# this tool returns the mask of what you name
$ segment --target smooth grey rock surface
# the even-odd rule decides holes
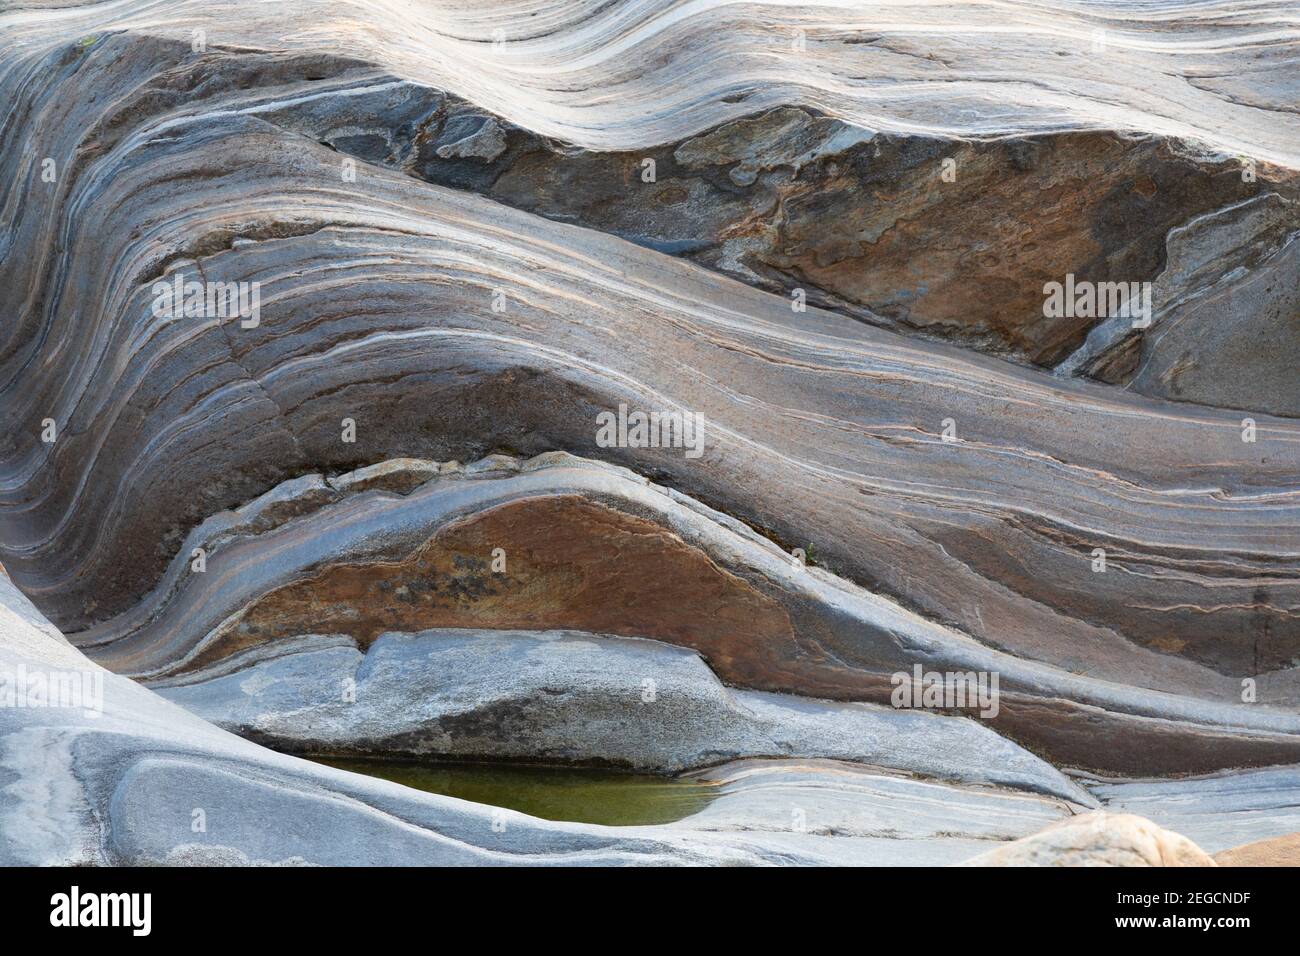
[[[861,704],[846,704],[725,687],[695,652],[651,641],[571,633],[445,630],[381,636],[363,655],[349,642],[319,636],[254,650],[156,687],[161,695],[221,727],[293,752],[514,759],[613,765],[668,773],[748,757],[822,757],[892,768],[970,784],[994,784],[1031,790],[1089,804],[1093,800],[1048,764],[972,720]]]
[[[1140,815],[1190,838],[1210,854],[1252,842],[1300,832],[1300,766],[1281,766],[1178,779],[1080,781],[1110,808]]]
[[[1026,837],[1076,811],[1064,802],[1036,795],[989,789],[964,789],[960,792],[937,782],[882,773],[874,769],[831,761],[747,760],[687,775],[717,785],[721,793],[707,808],[671,826],[723,835],[760,835],[768,845],[789,847],[792,852],[823,852],[825,862],[836,865],[890,866],[947,865],[960,862],[1011,841]]]
[[[1034,833],[1072,811],[1065,802],[1030,793],[1013,794],[991,788],[966,790],[960,802],[950,803],[951,787],[937,781],[887,773],[849,763],[825,760],[745,760],[687,774],[687,778],[715,783],[722,793],[708,807],[673,825],[690,829],[724,831],[757,830],[777,832],[795,829],[817,835],[918,840],[957,836],[969,839],[1010,840]]]

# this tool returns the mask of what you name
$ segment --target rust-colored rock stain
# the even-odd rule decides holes
[[[653,638],[702,651],[715,668],[738,679],[755,680],[778,665],[775,658],[788,655],[795,641],[790,618],[777,601],[713,562],[704,552],[654,523],[575,496],[537,497],[505,504],[447,525],[416,551],[398,561],[335,565],[271,592],[249,605],[242,618],[189,665],[197,668],[241,649],[288,636],[309,633],[346,633],[364,647],[385,631],[416,631],[429,628],[562,629]],[[493,551],[505,551],[505,571],[493,571]]]

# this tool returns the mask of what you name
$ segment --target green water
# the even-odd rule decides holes
[[[702,809],[716,796],[716,787],[666,777],[596,770],[520,765],[448,763],[417,763],[361,759],[318,758],[318,762],[337,768],[389,780],[416,789],[514,810],[543,819],[609,825],[641,825],[674,822]]]

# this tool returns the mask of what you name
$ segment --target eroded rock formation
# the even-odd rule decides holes
[[[1290,832],[1300,753],[1300,298],[1300,130],[1294,18],[1284,2],[1173,9],[1035,3],[1013,29],[997,6],[872,4],[869,9],[542,3],[394,5],[372,1],[7,5],[0,19],[0,281],[12,315],[0,328],[0,558],[6,607],[0,652],[38,667],[108,668],[104,719],[4,710],[4,859],[19,862],[959,862],[1095,805],[1151,818],[1079,818],[980,858],[986,862],[1197,862],[1209,857],[1158,829],[1168,824],[1214,853]],[[212,727],[296,753],[546,760],[711,775],[723,796],[687,822],[631,833],[527,820],[507,839],[478,832],[489,810],[299,762]],[[922,671],[997,676],[997,699],[899,708],[894,691]],[[699,422],[698,447],[602,439],[598,421],[629,410]],[[312,822],[284,835],[246,817],[196,842],[161,812],[161,799]],[[1113,287],[1126,311],[1048,307],[1052,284]],[[823,816],[813,828],[786,833],[787,787]],[[66,796],[42,810],[23,787],[34,776]],[[928,816],[926,788],[941,788],[952,826]],[[1282,799],[1232,815],[1269,781]],[[364,853],[365,835],[400,831],[382,855]],[[58,767],[35,767],[36,744],[58,745]]]

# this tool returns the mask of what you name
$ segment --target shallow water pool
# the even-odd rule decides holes
[[[611,825],[643,825],[675,822],[704,808],[717,794],[716,786],[654,775],[621,773],[612,771],[511,764],[453,763],[420,763],[365,759],[315,758],[322,764],[391,781],[417,789],[500,807],[551,820]]]

